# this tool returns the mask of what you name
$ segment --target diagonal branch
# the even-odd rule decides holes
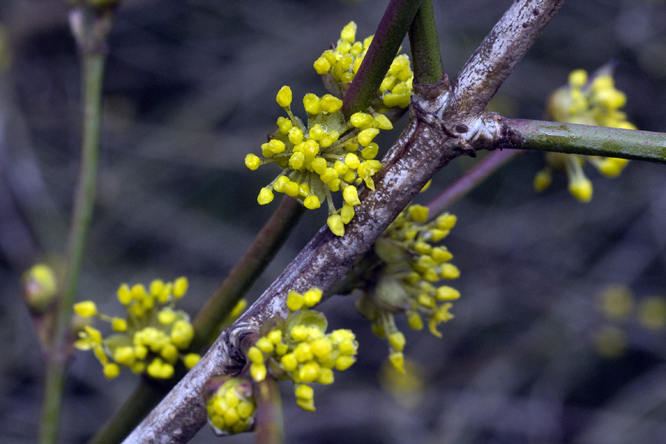
[[[272,317],[285,317],[287,313],[285,299],[289,290],[304,291],[315,285],[325,292],[348,271],[433,175],[456,157],[465,154],[474,155],[476,150],[519,146],[523,140],[521,135],[513,131],[496,116],[485,113],[486,104],[560,6],[564,0],[523,0],[514,3],[464,68],[452,94],[446,81],[428,87],[416,85],[412,100],[410,121],[398,140],[386,156],[383,170],[377,175],[375,192],[364,191],[353,221],[347,227],[344,237],[335,237],[326,227],[322,228],[278,278],[235,324],[225,330],[196,367],[188,373],[160,404],[125,441],[125,443],[185,443],[206,423],[206,411],[201,391],[207,379],[220,374],[237,374],[245,364],[245,350],[256,340],[260,326]]]
[[[458,103],[456,109],[462,114],[469,111],[472,115],[481,113],[488,102],[507,78],[563,4],[565,0],[515,0],[511,6],[485,38],[479,47],[462,68],[453,85],[453,97]]]
[[[460,137],[450,137],[444,127],[433,117],[441,104],[438,98],[447,96],[446,92],[428,93],[413,98],[412,119],[387,156],[385,166],[376,181],[376,190],[372,192],[365,191],[361,205],[357,207],[355,219],[346,227],[345,237],[335,237],[325,226],[319,232],[266,291],[233,326],[226,330],[197,365],[127,439],[125,443],[186,443],[206,422],[206,411],[201,391],[207,378],[220,374],[237,374],[245,364],[245,350],[256,340],[260,325],[274,317],[285,317],[287,313],[285,300],[289,290],[305,291],[312,286],[327,290],[346,273],[433,175],[455,157],[469,153],[469,145]],[[497,119],[485,121],[487,130],[479,132],[471,142],[482,147],[510,145],[510,135],[502,131],[503,127]],[[492,140],[483,138],[492,133]]]

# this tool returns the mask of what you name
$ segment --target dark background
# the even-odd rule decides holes
[[[592,203],[582,205],[569,196],[562,176],[541,196],[532,191],[532,177],[543,165],[541,154],[529,153],[514,160],[452,208],[460,223],[445,241],[463,275],[453,284],[463,295],[453,308],[456,318],[442,327],[444,339],[407,330],[406,355],[420,364],[425,387],[418,405],[407,408],[380,388],[377,375],[386,355],[386,344],[370,334],[368,324],[355,312],[352,298],[333,298],[321,306],[334,328],[353,328],[360,341],[360,361],[329,387],[316,388],[316,413],[298,410],[288,384],[283,386],[287,443],[666,443],[666,348],[664,330],[643,327],[634,312],[623,322],[606,318],[599,308],[599,292],[613,283],[631,287],[637,305],[648,296],[666,297],[666,166],[632,161],[619,179],[604,179],[588,166],[595,192]],[[106,313],[121,314],[114,298],[117,285],[188,276],[191,285],[182,306],[192,314],[214,290],[277,205],[257,206],[256,193],[279,172],[271,165],[251,173],[242,162],[248,152],[256,153],[281,112],[273,98],[283,84],[291,85],[296,99],[307,92],[325,93],[311,64],[351,19],[359,24],[358,38],[373,34],[387,1],[299,1],[127,0],[115,17],[104,87],[104,115],[97,204],[84,266],[79,299],[96,299]],[[20,294],[20,275],[36,261],[57,260],[64,248],[77,169],[80,131],[79,68],[75,45],[68,30],[65,1],[2,0],[0,22],[8,37],[11,63],[0,78],[0,442],[14,444],[35,442],[38,428],[42,370],[39,347]],[[568,2],[498,93],[493,105],[505,115],[541,119],[547,96],[577,67],[590,71],[611,60],[617,61],[616,85],[628,95],[626,112],[639,129],[666,132],[666,2],[654,0],[590,0]],[[63,443],[83,443],[124,400],[136,381],[131,373],[106,382],[92,354],[77,351],[66,386],[61,437]],[[453,77],[511,2],[507,0],[434,1],[445,69]],[[326,220],[323,210],[307,214],[287,245],[247,297],[254,300]],[[440,172],[421,204],[434,196],[478,161],[464,157]],[[601,356],[595,344],[600,333],[611,327],[625,333],[627,344],[619,357]],[[205,428],[194,442],[214,442],[213,433]],[[253,435],[242,435],[227,442],[249,442]],[[397,130],[381,144],[386,149]]]

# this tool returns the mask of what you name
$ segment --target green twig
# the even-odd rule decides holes
[[[74,205],[74,212],[70,227],[65,271],[62,289],[57,308],[56,321],[46,358],[46,378],[39,440],[41,444],[56,443],[66,366],[70,352],[70,322],[73,304],[78,286],[82,262],[94,204],[97,173],[101,111],[101,93],[106,52],[104,43],[110,22],[110,15],[99,15],[83,7],[72,10],[72,30],[77,39],[82,59],[83,121],[82,148],[81,163]]]
[[[279,250],[306,210],[296,199],[285,196],[274,213],[257,235],[248,249],[232,270],[219,288],[200,310],[193,323],[195,331],[195,336],[190,347],[192,351],[198,351],[216,338],[221,323],[264,270]]]
[[[646,131],[620,129],[524,119],[503,118],[502,122],[507,124],[511,128],[520,132],[524,138],[524,142],[519,148],[529,150],[560,152],[564,153],[625,158],[661,162],[666,162],[666,134]]]
[[[258,405],[256,419],[256,444],[281,444],[283,441],[283,423],[281,399],[277,381],[271,377],[267,377],[262,381],[257,384],[257,403]]]
[[[357,112],[364,110],[368,107],[375,96],[391,64],[397,53],[402,41],[412,22],[421,3],[421,0],[391,0],[381,20],[370,46],[356,75],[345,96],[342,111],[346,118]]]
[[[117,443],[121,442],[127,435],[150,410],[155,407],[168,391],[176,384],[177,380],[158,381],[147,377],[142,377],[139,383],[130,396],[112,418],[109,419],[97,432],[94,437],[90,440],[90,444]]]
[[[433,9],[432,0],[423,0],[409,29],[409,37],[414,69],[414,78],[415,82],[424,85],[434,84],[442,80],[445,75],[442,64],[440,49]]]

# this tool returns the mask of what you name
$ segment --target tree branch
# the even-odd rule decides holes
[[[378,174],[375,192],[365,190],[361,197],[362,204],[356,207],[356,216],[346,228],[346,234],[342,237],[334,236],[327,227],[322,228],[277,279],[237,322],[223,333],[196,367],[190,371],[163,401],[127,439],[125,443],[186,443],[206,421],[206,412],[201,391],[206,379],[219,374],[236,375],[245,364],[245,350],[256,340],[260,326],[273,317],[285,317],[287,313],[285,300],[289,290],[304,291],[315,285],[325,292],[349,270],[433,175],[454,158],[462,154],[474,154],[470,143],[480,147],[513,146],[510,135],[496,118],[478,118],[484,125],[484,129],[469,134],[469,140],[450,133],[435,117],[448,95],[441,84],[430,88],[414,86],[417,92],[413,98],[412,117],[407,127],[388,154],[382,171]]]
[[[453,98],[458,102],[457,109],[460,113],[468,112],[474,115],[481,113],[488,102],[507,78],[563,4],[565,0],[515,0],[460,71],[453,85]]]
[[[286,297],[289,290],[304,291],[315,285],[325,292],[348,271],[433,175],[454,158],[463,154],[474,155],[476,150],[518,147],[523,141],[522,135],[506,125],[499,116],[485,113],[486,104],[560,6],[564,0],[527,0],[514,3],[463,69],[452,95],[446,81],[428,86],[414,85],[415,93],[412,100],[410,121],[398,140],[386,156],[383,170],[376,176],[376,191],[364,190],[354,220],[346,226],[346,234],[342,237],[335,237],[327,227],[322,228],[277,279],[234,325],[225,330],[196,367],[190,371],[162,402],[125,441],[125,443],[185,443],[205,424],[206,414],[202,390],[207,379],[216,375],[236,375],[245,364],[245,350],[256,340],[260,326],[273,317],[287,316]]]
[[[666,134],[653,132],[561,123],[556,122],[509,118],[502,118],[503,122],[523,135],[525,141],[521,148],[528,150],[548,151],[577,154],[614,157],[643,160],[662,162],[666,162]]]

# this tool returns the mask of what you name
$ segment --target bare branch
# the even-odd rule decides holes
[[[245,364],[245,351],[256,339],[260,326],[272,317],[286,317],[286,295],[290,289],[304,291],[315,285],[325,292],[346,273],[433,175],[451,160],[462,154],[474,154],[476,148],[491,148],[499,146],[516,146],[511,142],[516,136],[506,132],[506,127],[494,116],[479,116],[471,127],[464,124],[453,125],[453,129],[446,128],[437,117],[448,104],[447,82],[429,87],[418,87],[412,103],[412,119],[387,156],[383,170],[378,174],[375,192],[365,190],[361,197],[362,204],[356,208],[356,215],[343,237],[336,237],[324,226],[279,277],[234,325],[224,332],[201,361],[127,439],[125,443],[186,443],[205,422],[206,414],[201,393],[205,381],[212,376],[222,374],[237,374]]]
[[[564,0],[527,0],[515,2],[463,69],[452,96],[447,79],[428,87],[415,85],[415,94],[412,99],[410,123],[384,159],[384,169],[377,175],[375,192],[364,190],[354,219],[346,228],[346,235],[337,238],[324,226],[279,277],[236,323],[224,332],[196,367],[190,371],[163,401],[126,440],[126,444],[153,443],[185,443],[205,424],[206,413],[201,392],[205,381],[213,375],[236,375],[245,364],[245,351],[256,339],[260,326],[273,317],[285,317],[287,313],[285,301],[288,290],[304,291],[315,285],[325,292],[348,271],[371,246],[377,238],[434,174],[456,157],[463,154],[474,155],[476,150],[503,147],[518,147],[523,141],[522,135],[502,122],[499,116],[484,112],[486,104],[560,6]]]
[[[565,0],[515,0],[511,7],[505,13],[460,71],[453,85],[453,95],[457,105],[456,110],[460,113],[480,114],[486,105],[526,53],[562,5]]]

